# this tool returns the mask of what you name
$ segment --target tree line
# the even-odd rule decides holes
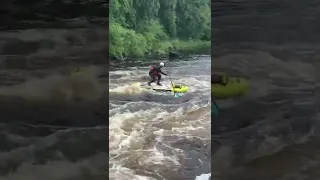
[[[151,54],[162,54],[167,53],[169,49],[176,49],[191,53],[195,53],[203,51],[210,51],[211,29],[211,21],[210,0],[121,0],[110,0],[109,11],[109,52],[111,57],[115,57],[119,59],[123,59],[126,57],[139,57]]]

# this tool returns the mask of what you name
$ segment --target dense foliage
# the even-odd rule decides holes
[[[210,0],[122,0],[110,0],[109,13],[109,17],[110,21],[109,26],[110,39],[109,42],[110,56],[121,58],[128,56],[132,57],[143,56],[149,54],[164,53],[168,51],[168,48],[173,47],[179,50],[195,53],[198,51],[210,51],[211,29],[211,21]]]

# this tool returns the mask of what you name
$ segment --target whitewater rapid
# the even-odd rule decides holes
[[[171,93],[162,93],[144,90],[130,85],[135,82],[145,82],[149,80],[148,73],[149,66],[135,65],[135,67],[117,68],[109,73],[109,97],[110,101],[109,122],[109,178],[121,180],[130,179],[194,179],[199,178],[203,174],[211,173],[211,146],[210,137],[211,131],[210,98],[210,78],[211,56],[198,56],[189,60],[173,62],[166,62],[166,67],[162,70],[169,74],[175,83],[189,86],[189,93],[181,94],[181,98],[174,98]],[[162,82],[168,82],[169,78],[164,76]]]

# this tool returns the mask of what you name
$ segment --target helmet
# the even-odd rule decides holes
[[[164,63],[162,61],[159,65],[162,67],[164,67]]]

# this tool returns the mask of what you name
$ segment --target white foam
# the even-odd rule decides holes
[[[209,180],[210,176],[211,178],[211,173],[207,173],[209,174],[201,174],[200,176],[196,176],[195,180]]]
[[[109,157],[111,166],[109,170],[110,174],[110,179],[153,179],[149,177],[137,175],[135,169],[143,169],[151,166],[155,173],[159,169],[177,169],[181,166],[179,161],[184,155],[184,151],[178,148],[171,147],[171,143],[166,140],[166,138],[195,137],[206,139],[210,138],[210,103],[206,103],[201,104],[198,97],[195,97],[189,101],[178,105],[174,104],[163,104],[160,102],[143,102],[144,110],[137,110],[136,106],[141,105],[141,102],[135,102],[131,101],[118,103],[111,102],[113,108],[109,112],[109,149],[110,155]],[[147,75],[149,69],[133,69],[129,71],[117,71],[110,73],[114,75],[121,75],[120,78],[109,81],[112,88],[109,92],[124,92],[128,87],[127,83],[141,82],[141,78]],[[169,73],[175,77],[173,81],[178,84],[185,84],[193,91],[198,91],[201,86],[201,95],[210,97],[210,73],[205,79],[203,75],[184,76],[174,75],[172,71]],[[172,97],[172,102],[176,99],[169,93],[161,93],[151,91],[150,95],[155,94]],[[165,84],[170,82],[168,77],[163,76],[161,83]],[[169,153],[160,148],[161,146],[170,151]],[[209,108],[202,108],[204,106]]]

